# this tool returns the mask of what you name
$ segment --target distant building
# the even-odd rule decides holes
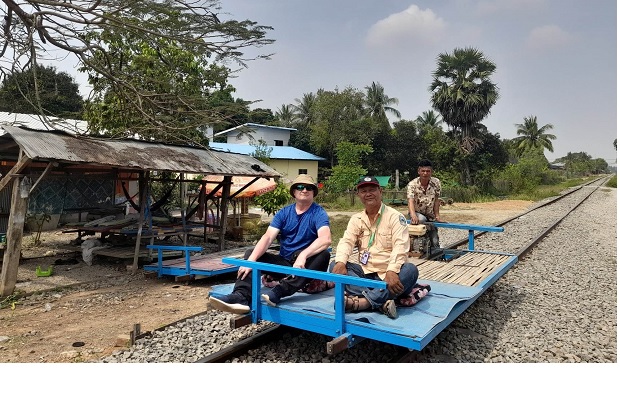
[[[289,182],[295,179],[296,176],[302,173],[311,175],[316,181],[318,176],[318,167],[319,161],[325,161],[325,159],[290,146],[267,146],[267,151],[271,150],[270,157],[269,166],[283,174],[283,178],[284,182]],[[256,151],[256,147],[249,144],[211,143],[210,146],[213,150],[225,151],[238,154],[250,155]]]
[[[288,146],[291,133],[296,131],[296,129],[292,128],[281,127],[250,123],[248,123],[219,132],[215,133],[213,137],[224,135],[227,137],[227,143],[232,144],[257,144],[262,140],[269,146]]]
[[[557,162],[555,163],[553,163],[549,164],[549,168],[553,170],[564,170],[565,168],[565,163]]]
[[[327,161],[323,158],[288,145],[291,133],[297,130],[293,128],[271,126],[251,123],[247,123],[239,126],[215,133],[213,137],[226,135],[228,143],[218,143],[211,141],[210,147],[217,150],[221,150],[239,154],[250,155],[256,151],[256,146],[262,141],[271,150],[269,165],[282,174],[284,182],[290,182],[298,175],[302,173],[310,175],[318,182],[318,166],[320,161]]]

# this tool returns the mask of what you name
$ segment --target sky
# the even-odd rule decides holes
[[[252,62],[229,82],[237,89],[236,96],[248,100],[261,100],[252,106],[275,110],[286,104],[293,104],[306,93],[352,86],[363,91],[374,82],[380,83],[388,96],[400,100],[395,107],[402,113],[401,118],[411,120],[431,109],[429,88],[439,53],[452,53],[455,48],[475,47],[497,66],[491,78],[498,86],[500,97],[482,123],[503,139],[517,137],[515,124],[522,123],[525,117],[536,116],[539,125],[552,124],[554,128],[548,132],[556,135],[553,153],[545,152],[550,162],[571,152],[585,152],[594,158],[603,158],[611,165],[616,163],[616,152],[612,144],[617,134],[617,6],[615,0],[433,0],[429,1],[395,0],[222,0],[222,10],[237,20],[249,19],[274,28],[268,36],[276,42],[259,50],[266,53],[274,53],[271,59]]]
[[[603,158],[611,165],[617,164],[613,141],[617,135],[617,8],[616,0],[345,0],[222,0],[220,19],[251,20],[274,28],[266,35],[276,43],[247,51],[247,55],[274,53],[270,60],[254,60],[229,81],[236,89],[235,97],[255,101],[251,108],[270,108],[274,112],[284,104],[294,104],[306,93],[316,93],[317,89],[334,90],[350,86],[363,91],[374,82],[381,84],[387,95],[400,101],[393,107],[401,112],[401,119],[411,120],[431,109],[429,88],[439,53],[453,53],[455,48],[475,47],[497,66],[491,78],[498,86],[500,97],[482,123],[503,139],[516,138],[516,124],[523,123],[525,117],[536,116],[539,126],[554,125],[548,132],[558,136],[553,142],[554,152],[545,152],[550,162],[571,152],[585,152],[593,158]]]

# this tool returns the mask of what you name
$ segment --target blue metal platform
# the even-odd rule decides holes
[[[358,341],[365,338],[397,345],[413,350],[421,350],[464,311],[518,261],[516,255],[473,250],[473,234],[470,234],[469,250],[451,251],[447,260],[432,260],[410,259],[420,270],[419,282],[430,285],[431,291],[412,307],[398,307],[398,319],[391,319],[376,310],[353,313],[344,313],[344,287],[348,284],[355,284],[369,287],[386,288],[385,282],[303,269],[295,269],[295,275],[334,282],[336,287],[323,292],[311,294],[299,292],[282,300],[277,307],[270,306],[262,300],[259,294],[269,290],[261,285],[260,277],[263,272],[290,274],[292,268],[234,258],[223,258],[221,263],[253,268],[253,295],[250,313],[251,322],[268,321],[336,338],[327,344],[327,352],[332,354],[352,346]],[[502,231],[503,228],[443,223],[442,227],[471,230]],[[233,284],[212,286],[211,294],[217,296],[232,292]]]

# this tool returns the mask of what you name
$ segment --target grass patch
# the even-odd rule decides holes
[[[332,236],[332,246],[334,250],[337,245],[339,240],[343,237],[345,231],[349,220],[350,220],[350,216],[344,215],[329,216],[330,222],[330,228]]]
[[[589,177],[569,179],[560,183],[552,185],[541,185],[535,188],[534,190],[509,196],[508,198],[515,200],[539,201],[551,197],[557,196],[568,189],[585,184],[599,178],[601,176],[591,176]]]
[[[606,185],[608,187],[617,188],[617,175],[612,176]]]

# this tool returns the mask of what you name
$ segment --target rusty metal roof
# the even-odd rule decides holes
[[[133,140],[129,139],[120,140],[97,138],[86,136],[75,136],[63,132],[30,130],[8,125],[0,126],[6,133],[0,136],[0,147],[10,148],[11,139],[19,146],[30,159],[42,161],[50,160],[80,164],[90,164],[118,168],[137,169],[153,171],[166,171],[199,174],[242,176],[281,177],[280,173],[263,163],[250,156],[191,147]],[[16,159],[18,149],[14,148],[13,152]],[[7,155],[7,149],[2,154]]]

